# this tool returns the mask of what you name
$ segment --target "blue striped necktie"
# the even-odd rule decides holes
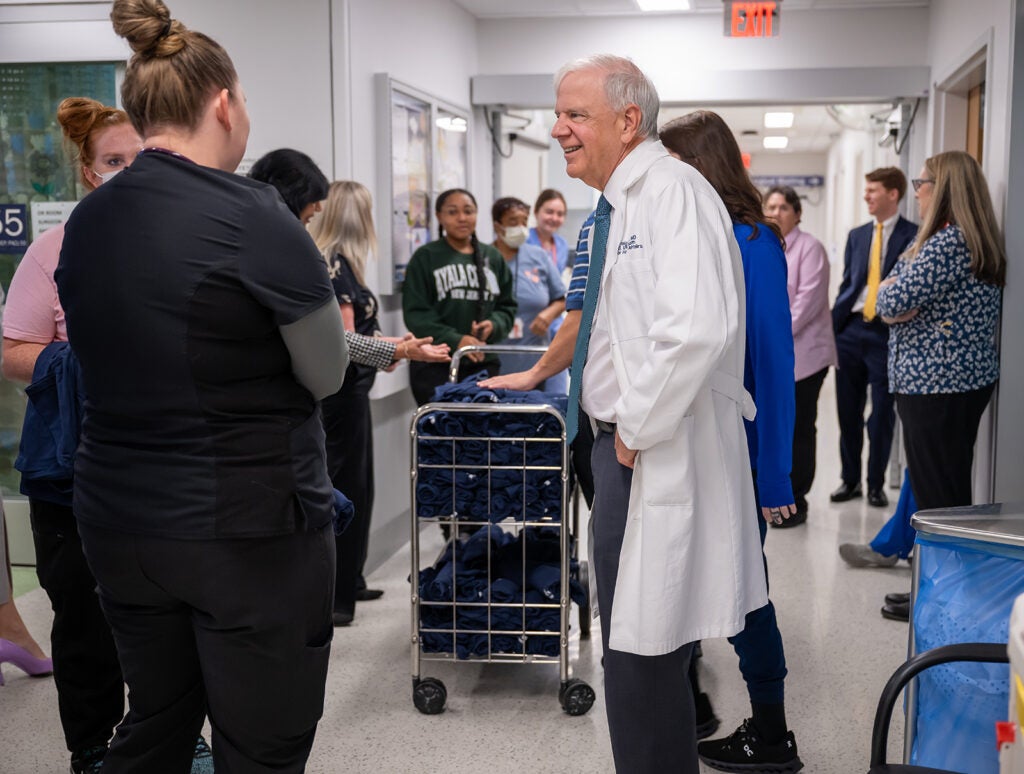
[[[579,425],[581,384],[584,366],[587,356],[591,331],[599,294],[610,224],[611,205],[602,194],[597,206],[590,244],[590,259],[579,328],[575,344],[573,360],[570,370],[570,385],[567,408],[566,427],[567,442],[571,443],[577,433]]]

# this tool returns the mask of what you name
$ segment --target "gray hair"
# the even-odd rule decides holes
[[[644,138],[657,136],[657,118],[660,105],[659,97],[653,83],[637,66],[633,61],[627,58],[608,54],[598,54],[572,61],[563,66],[556,74],[554,80],[556,91],[565,77],[570,73],[591,69],[596,69],[605,72],[604,86],[606,99],[613,110],[620,111],[630,104],[636,104],[641,112],[641,120],[638,132],[639,136]]]

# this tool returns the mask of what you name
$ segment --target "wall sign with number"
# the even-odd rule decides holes
[[[28,246],[28,222],[26,205],[20,204],[0,204],[0,253],[11,254],[23,254]]]

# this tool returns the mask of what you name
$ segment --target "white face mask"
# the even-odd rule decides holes
[[[105,173],[101,173],[93,169],[92,171],[101,179],[102,183],[107,183],[115,176],[121,172],[124,168],[120,168],[113,171]]]
[[[511,226],[505,228],[504,234],[500,236],[501,240],[509,247],[515,249],[524,244],[528,236],[528,228],[525,226]]]

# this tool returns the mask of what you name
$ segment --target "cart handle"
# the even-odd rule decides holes
[[[449,372],[449,382],[454,383],[457,379],[458,371],[461,358],[465,355],[474,352],[482,352],[500,354],[544,354],[547,350],[547,346],[539,345],[499,345],[470,345],[459,348],[452,356]]]

